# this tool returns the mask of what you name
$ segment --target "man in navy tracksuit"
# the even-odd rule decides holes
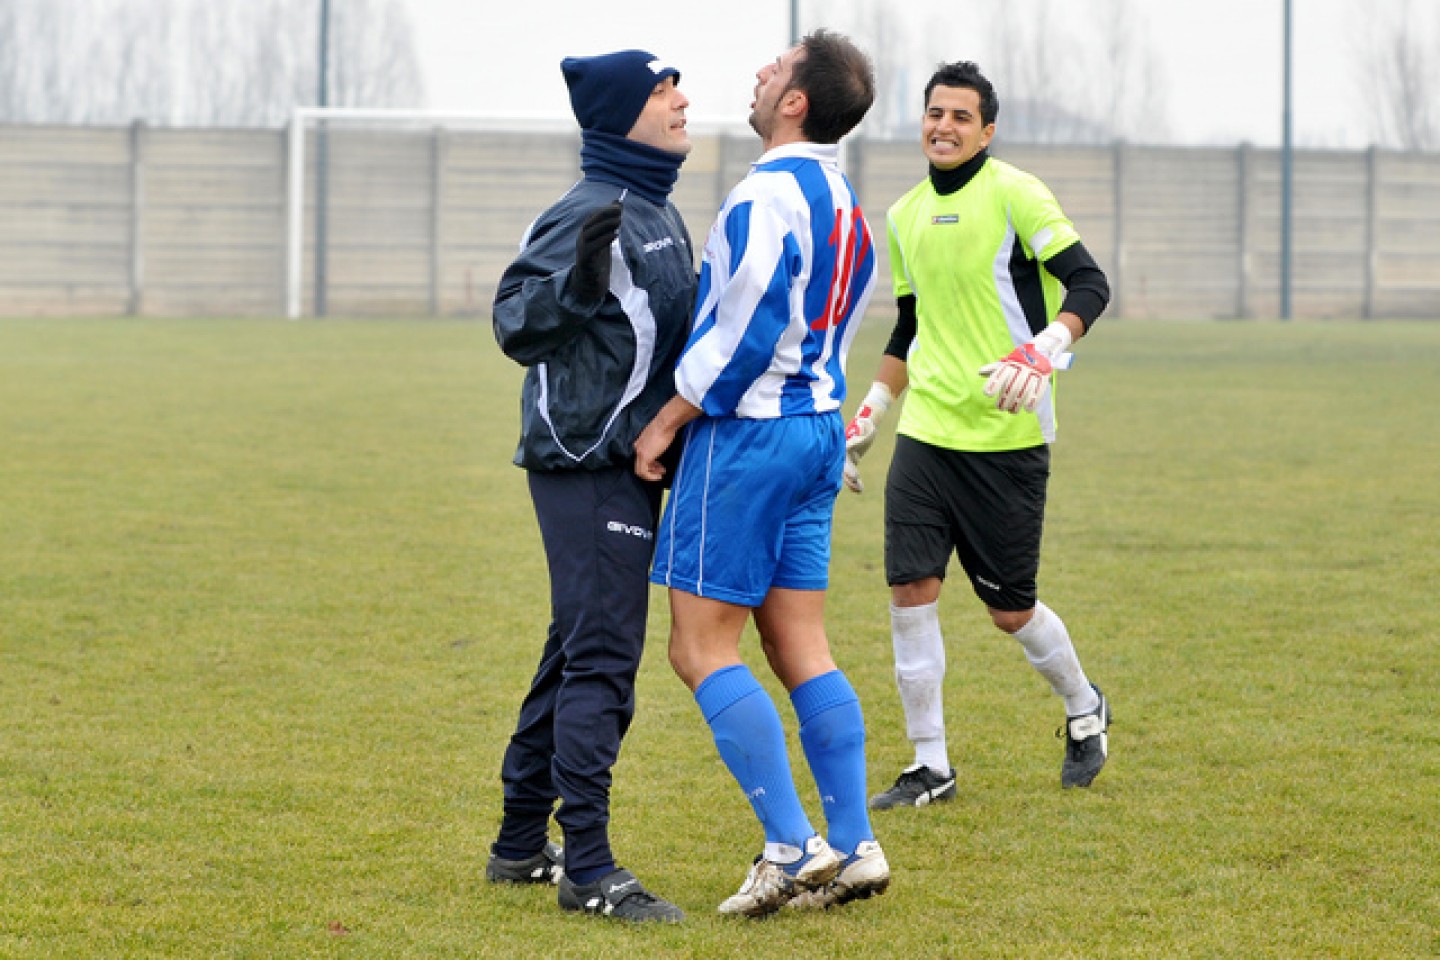
[[[644,643],[649,589],[647,579],[662,486],[636,477],[633,444],[640,431],[674,392],[673,372],[687,336],[696,280],[690,238],[669,196],[690,147],[677,71],[645,51],[629,50],[563,61],[562,69],[582,132],[582,179],[529,227],[519,256],[502,275],[494,306],[494,333],[504,353],[528,368],[522,392],[522,435],[514,462],[525,469],[549,565],[552,619],[539,664],[503,760],[504,816],[486,871],[492,881],[558,883],[561,908],[639,921],[679,921],[684,914],[615,864],[608,837],[610,773],[634,710],[633,687]],[[564,849],[548,841],[549,819],[558,798]]]

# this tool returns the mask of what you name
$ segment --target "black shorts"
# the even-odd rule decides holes
[[[978,597],[990,608],[1007,611],[1027,610],[1034,607],[1050,458],[1049,446],[1002,452],[960,452],[937,447],[898,435],[885,490],[885,560],[887,580],[891,586],[937,577],[943,580],[951,552],[955,551]]]

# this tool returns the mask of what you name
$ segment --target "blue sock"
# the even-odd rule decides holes
[[[764,829],[766,841],[800,846],[816,833],[800,803],[790,769],[783,727],[774,703],[745,665],[734,665],[713,672],[696,689],[695,698],[709,726],[722,759],[750,801]]]
[[[865,730],[862,710],[857,696],[842,671],[836,670],[811,679],[792,690],[791,697],[800,725],[800,739],[819,792],[828,827],[828,843],[844,855],[852,854],[861,841],[874,839],[866,802]]]

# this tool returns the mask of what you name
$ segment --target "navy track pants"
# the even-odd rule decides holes
[[[634,684],[644,645],[649,593],[648,576],[662,491],[659,485],[639,480],[630,468],[529,474],[529,486],[546,553],[551,585],[551,623],[540,661],[503,760],[504,817],[495,848],[500,856],[530,855],[542,847],[555,800],[562,802],[555,816],[564,833],[566,872],[578,876],[614,865],[608,835],[611,771],[634,712]]]

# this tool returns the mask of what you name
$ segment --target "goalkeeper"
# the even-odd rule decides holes
[[[1069,359],[1067,348],[1087,331],[1109,301],[1108,283],[1049,189],[1039,179],[987,155],[999,106],[993,88],[973,62],[942,64],[926,86],[921,140],[930,175],[889,208],[889,250],[899,316],[873,385],[847,429],[846,485],[855,493],[863,490],[858,465],[891,401],[909,386],[885,490],[885,567],[891,590],[891,620],[896,679],[915,756],[892,787],[870,798],[872,809],[923,805],[955,796],[956,778],[947,747],[941,695],[946,661],[937,603],[953,551],[996,626],[1017,640],[1029,661],[1064,701],[1066,715],[1062,786],[1089,786],[1106,762],[1109,703],[1086,676],[1062,618],[1037,599],[1037,577],[1052,440],[1056,425],[1052,370]]]

